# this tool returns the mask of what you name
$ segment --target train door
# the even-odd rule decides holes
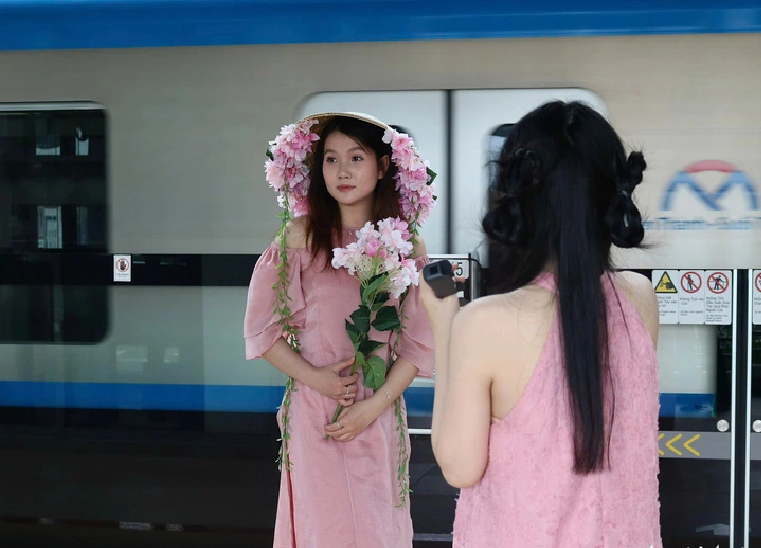
[[[751,311],[752,324],[749,329],[749,351],[747,373],[748,377],[749,427],[749,453],[746,472],[748,495],[748,513],[746,517],[748,524],[744,547],[761,548],[761,269],[751,270],[750,283],[750,296],[749,307]]]

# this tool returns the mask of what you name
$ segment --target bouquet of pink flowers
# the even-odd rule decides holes
[[[369,222],[357,232],[358,240],[343,248],[334,249],[333,268],[345,268],[360,281],[361,305],[346,321],[346,331],[355,349],[355,362],[352,368],[352,375],[361,365],[365,386],[377,390],[384,384],[387,366],[382,357],[372,354],[387,344],[369,338],[371,327],[381,332],[397,330],[402,326],[396,306],[387,304],[391,298],[398,298],[412,285],[418,285],[419,275],[414,260],[408,257],[414,249],[408,223],[398,218],[387,218],[378,222],[377,226]],[[339,404],[332,421],[337,420],[342,408]]]

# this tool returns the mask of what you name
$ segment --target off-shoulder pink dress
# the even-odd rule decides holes
[[[623,293],[606,275],[602,280],[607,302],[609,356],[615,394],[614,420],[609,447],[610,468],[594,475],[573,474],[573,421],[570,413],[562,355],[561,333],[557,316],[532,376],[516,406],[502,420],[490,426],[487,468],[479,483],[461,491],[455,515],[453,548],[502,548],[508,546],[527,548],[661,548],[658,479],[658,361],[651,338],[640,316]],[[554,277],[544,273],[534,282],[555,292]]]
[[[274,548],[408,548],[412,546],[412,526],[409,509],[399,508],[399,489],[397,475],[399,443],[394,407],[390,406],[354,440],[346,443],[323,439],[325,425],[331,422],[337,403],[297,381],[290,405],[290,446],[291,471],[282,471],[275,529]],[[288,249],[290,304],[293,324],[299,328],[302,356],[314,366],[321,367],[354,357],[354,350],[345,330],[345,321],[360,304],[359,281],[344,269],[324,268],[324,262],[313,263],[308,249]],[[283,335],[273,313],[276,276],[280,250],[273,243],[256,263],[250,285],[244,327],[247,360],[260,358]],[[419,376],[431,377],[433,372],[433,335],[424,310],[418,299],[418,288],[412,286],[404,304],[405,328],[397,349],[398,355],[407,359],[419,369]],[[370,397],[374,391],[363,387],[361,373],[357,401]],[[389,333],[372,331],[370,336],[376,340],[394,341]],[[343,246],[355,240],[354,229],[344,229]],[[378,353],[389,363],[388,345]],[[427,262],[427,257],[418,257],[416,261],[419,269]]]

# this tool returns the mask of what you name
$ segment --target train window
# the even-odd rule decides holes
[[[488,194],[490,207],[494,207],[500,198],[497,188],[497,183],[496,179],[497,171],[497,167],[496,163],[506,140],[512,131],[515,124],[502,124],[494,129],[490,134],[487,142],[488,176],[489,185],[488,188]],[[488,246],[487,253],[488,259],[493,268],[486,270],[484,277],[487,287],[491,289],[500,287],[502,282],[501,278],[497,278],[502,269],[496,266],[501,264],[503,256],[500,250],[500,246],[491,241]],[[492,291],[486,291],[487,294]]]
[[[503,124],[495,128],[489,136],[488,144],[489,178],[489,188],[492,192],[496,191],[496,182],[495,178],[497,173],[496,166],[494,162],[498,159],[503,146],[507,138],[513,130],[515,124]]]
[[[107,251],[107,205],[106,115],[102,108],[88,104],[0,105],[0,342],[96,342],[104,337],[107,325],[107,286],[88,267]]]

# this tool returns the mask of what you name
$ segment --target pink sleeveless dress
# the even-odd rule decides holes
[[[274,535],[274,548],[412,548],[413,531],[409,508],[400,508],[397,472],[400,439],[393,404],[352,441],[345,443],[323,439],[325,425],[331,422],[337,403],[297,381],[290,405],[290,439],[291,471],[282,471]],[[323,268],[324,262],[313,263],[308,249],[288,249],[290,305],[293,325],[299,327],[302,356],[317,368],[354,357],[354,348],[345,330],[345,321],[361,303],[359,281],[345,269]],[[244,329],[247,359],[258,359],[283,335],[274,313],[274,285],[276,281],[280,250],[273,244],[263,254],[255,266],[249,290]],[[405,327],[396,352],[419,368],[419,376],[431,377],[433,373],[433,335],[425,312],[418,299],[419,289],[412,286],[404,304]],[[374,390],[364,388],[360,374],[357,401],[370,397]],[[390,342],[391,333],[371,331],[371,339]],[[344,228],[344,245],[357,239],[354,230]],[[426,256],[415,259],[419,271],[428,261]],[[377,352],[389,363],[389,350],[387,346]],[[403,438],[409,450],[409,436]]]
[[[601,279],[608,303],[608,331],[612,378],[615,395],[615,414],[609,448],[610,468],[593,475],[573,474],[573,422],[570,414],[562,355],[559,319],[557,315],[534,372],[518,404],[504,419],[491,425],[487,467],[480,483],[461,491],[455,515],[453,548],[501,548],[511,546],[526,548],[661,548],[658,482],[658,364],[651,338],[642,320],[622,291],[617,290],[607,275]],[[551,291],[555,290],[554,277],[543,273],[535,282]]]

